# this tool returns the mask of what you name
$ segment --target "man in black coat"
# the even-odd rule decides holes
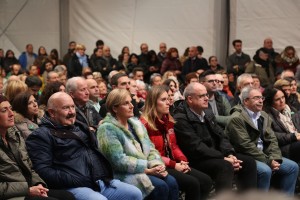
[[[243,190],[256,188],[257,182],[256,165],[255,160],[248,156],[240,154],[236,154],[233,148],[228,140],[225,136],[222,128],[217,125],[213,113],[208,109],[208,94],[205,86],[199,83],[191,83],[186,88],[184,92],[185,100],[175,111],[174,117],[176,122],[174,128],[179,147],[188,158],[191,166],[209,175],[215,181],[217,192],[224,189],[231,189],[233,180],[234,172],[238,172],[237,183],[239,189]]]

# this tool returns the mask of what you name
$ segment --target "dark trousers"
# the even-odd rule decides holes
[[[75,199],[72,193],[69,192],[64,190],[56,190],[50,189],[48,192],[48,197],[27,197],[24,199],[29,200],[75,200]]]
[[[217,192],[227,189],[232,189],[232,183],[234,176],[234,169],[231,163],[223,159],[208,159],[202,161],[198,163],[192,163],[191,166],[209,175],[215,182],[215,187]],[[241,169],[237,173],[237,184],[238,188],[242,191],[249,189],[255,189],[257,185],[257,177],[256,164],[254,159],[248,156],[241,154],[237,154],[236,156],[239,160],[243,161]]]
[[[290,159],[296,162],[297,163],[299,163],[300,161],[300,142],[299,141],[291,143],[289,151],[289,159]]]
[[[185,193],[185,200],[194,200],[207,199],[207,197],[212,187],[212,181],[210,177],[204,173],[197,170],[191,167],[191,171],[187,173],[180,172],[175,169],[172,169],[168,168],[167,170],[169,174],[173,176],[176,180],[178,184],[180,190],[184,191]]]

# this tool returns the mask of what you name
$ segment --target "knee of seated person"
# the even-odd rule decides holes
[[[285,158],[283,158],[283,161],[282,166],[283,164],[288,166],[290,169],[291,170],[295,172],[296,173],[300,172],[299,171],[299,165],[295,162],[289,159]]]
[[[137,188],[136,188],[132,190],[127,194],[128,199],[137,200],[139,200],[143,198],[142,196],[142,192]]]

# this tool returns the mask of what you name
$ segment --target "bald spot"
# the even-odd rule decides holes
[[[50,96],[50,97],[47,104],[47,108],[50,109],[57,108],[59,104],[62,104],[62,102],[68,99],[68,98],[72,100],[73,102],[73,100],[70,95],[64,92],[57,92]]]
[[[89,88],[91,86],[94,84],[98,85],[97,84],[97,82],[93,79],[86,79],[86,82]]]

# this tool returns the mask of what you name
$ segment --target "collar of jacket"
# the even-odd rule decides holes
[[[18,130],[15,126],[8,128],[6,137],[8,137],[5,139],[9,140],[18,141],[20,140],[20,134]]]
[[[186,114],[188,121],[195,122],[200,122],[199,118],[192,112],[186,102],[187,101],[184,101],[178,106],[181,111],[179,111],[179,113]],[[209,109],[208,109],[204,110],[205,115],[204,118],[204,119],[210,121],[208,122],[213,122],[213,120],[214,116],[212,112],[209,111]]]
[[[248,124],[254,129],[258,130],[255,126],[252,120],[249,115],[245,109],[246,108],[242,105],[236,105],[238,106],[234,106],[233,109],[234,110],[233,115],[237,115],[235,114],[240,113],[240,117]],[[266,112],[262,111],[259,112],[261,112],[261,116],[264,120],[263,127],[264,131],[266,127],[269,120],[271,120],[269,116]]]
[[[44,117],[42,117],[40,126],[44,126],[49,128],[56,129],[72,130],[78,130],[78,128],[74,125],[64,126],[50,119],[50,117],[46,114],[45,113]]]

